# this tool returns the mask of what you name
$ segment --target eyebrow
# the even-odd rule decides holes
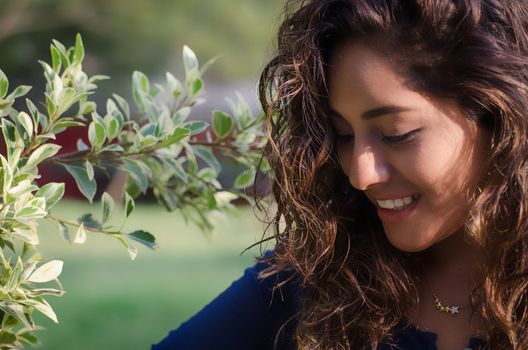
[[[367,120],[371,119],[385,115],[398,113],[406,111],[410,111],[411,109],[406,107],[393,105],[384,106],[366,111],[361,114],[361,118]],[[345,119],[341,114],[333,109],[331,109],[334,116],[340,119]]]

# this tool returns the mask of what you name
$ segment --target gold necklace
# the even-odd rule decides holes
[[[450,314],[453,316],[460,314],[460,311],[463,307],[460,305],[444,306],[443,304],[435,293],[431,291],[433,296],[433,303],[435,308],[442,313],[445,313]]]
[[[461,305],[454,305],[448,306],[444,305],[437,295],[433,290],[430,283],[429,284],[429,280],[425,277],[424,279],[432,295],[433,299],[433,305],[435,309],[442,313],[449,314],[453,316],[459,315],[464,306]]]

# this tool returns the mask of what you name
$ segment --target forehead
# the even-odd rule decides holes
[[[405,78],[397,72],[390,57],[372,49],[364,44],[347,42],[336,48],[333,53],[330,60],[330,68],[328,72],[329,86],[329,101],[331,108],[341,113],[346,111],[359,114],[365,110],[375,108],[381,105],[403,105],[410,108],[418,108],[428,104],[426,98],[419,93],[410,89],[406,85]]]

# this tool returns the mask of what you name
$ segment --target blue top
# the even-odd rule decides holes
[[[300,286],[296,282],[289,283],[272,293],[272,288],[278,280],[283,280],[288,277],[285,272],[262,280],[257,278],[259,272],[267,266],[263,263],[258,263],[253,267],[246,269],[242,277],[235,282],[215,299],[189,320],[183,323],[158,344],[152,346],[151,350],[179,350],[240,349],[269,350],[273,349],[275,335],[279,334],[279,345],[277,349],[295,350],[295,344],[292,337],[295,324],[294,320]],[[435,342],[437,337],[435,333],[421,331],[415,327],[410,327],[397,334],[392,346],[386,345],[380,346],[378,350],[436,350]],[[471,338],[467,349],[475,349],[484,344],[480,339]]]

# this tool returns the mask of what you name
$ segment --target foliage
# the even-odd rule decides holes
[[[153,75],[164,73],[160,68],[167,67],[172,71],[180,67],[180,43],[190,42],[195,52],[199,53],[199,57],[211,57],[220,54],[225,58],[213,66],[207,77],[208,81],[223,82],[243,81],[256,78],[256,72],[264,63],[263,58],[270,54],[269,42],[274,38],[273,29],[285,0],[227,0],[206,2],[190,0],[167,1],[163,0],[153,0],[146,2],[141,0],[1,0],[0,5],[0,67],[9,67],[9,73],[18,77],[38,76],[40,72],[32,69],[34,57],[46,57],[50,37],[67,40],[77,31],[83,33],[83,40],[90,46],[89,55],[90,65],[112,75],[112,81],[101,86],[105,91],[110,84],[123,92],[123,84],[129,80],[128,72],[138,66]]]
[[[0,240],[2,267],[0,278],[0,308],[3,312],[0,342],[0,349],[21,348],[24,343],[35,344],[37,340],[32,331],[37,329],[32,314],[36,309],[57,323],[57,317],[43,296],[52,295],[59,296],[64,293],[58,280],[63,264],[59,259],[43,262],[38,250],[39,239],[38,224],[40,220],[53,221],[63,238],[75,244],[83,244],[91,233],[98,232],[114,238],[126,248],[131,259],[137,255],[136,242],[155,249],[156,241],[152,234],[142,229],[123,233],[124,221],[134,212],[134,199],[151,191],[166,209],[181,211],[186,219],[195,223],[206,232],[213,228],[207,216],[207,212],[233,209],[232,200],[241,197],[251,201],[241,190],[253,182],[259,156],[264,140],[262,115],[255,117],[240,95],[236,101],[229,100],[231,112],[214,111],[210,123],[188,120],[192,107],[202,102],[203,75],[212,62],[200,67],[195,54],[187,46],[182,50],[186,79],[182,82],[168,72],[164,83],[152,83],[146,75],[137,71],[132,76],[133,100],[139,115],[133,117],[128,102],[116,93],[108,100],[103,111],[90,98],[97,88],[97,82],[108,77],[98,75],[89,77],[81,68],[85,52],[81,38],[78,34],[74,47],[67,48],[56,40],[51,44],[51,64],[41,61],[46,81],[45,102],[41,108],[26,98],[26,111],[16,110],[12,104],[30,90],[30,86],[20,86],[9,92],[9,80],[0,70],[0,114],[2,133],[6,148],[6,156],[0,155]],[[53,215],[50,210],[63,198],[65,183],[48,183],[39,187],[35,181],[40,177],[38,166],[46,162],[52,162],[64,166],[88,201],[93,202],[97,187],[95,173],[99,171],[108,174],[123,170],[128,177],[122,209],[122,225],[110,224],[110,218],[116,212],[114,200],[105,192],[101,198],[101,215],[96,218],[89,213],[72,222]],[[216,157],[220,152],[246,168],[236,179],[232,189],[223,189],[217,179],[222,166]],[[77,152],[60,153],[61,146],[53,143],[56,135],[76,126],[87,126],[87,144],[81,138],[77,143]],[[266,172],[267,164],[263,162],[257,165]],[[47,285],[54,280],[57,287]]]

